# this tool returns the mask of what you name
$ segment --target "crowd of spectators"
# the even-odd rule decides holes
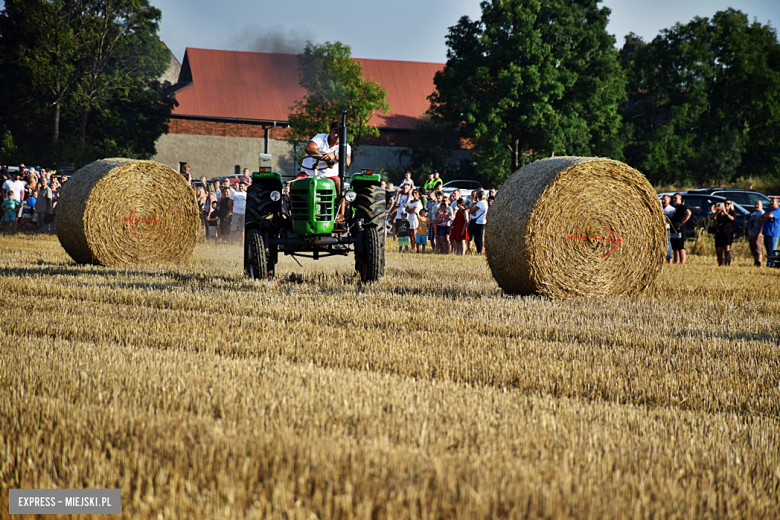
[[[6,165],[0,166],[0,184],[2,188],[0,198],[0,202],[3,212],[2,229],[7,232],[26,231],[30,232],[51,233],[55,230],[54,215],[62,184],[67,181],[67,177],[57,175],[55,171],[42,168],[27,167],[22,163],[18,168],[10,168]]]
[[[458,188],[446,195],[442,190],[442,182],[437,171],[431,172],[427,181],[422,187],[415,186],[411,172],[407,171],[403,180],[390,198],[387,208],[387,221],[392,223],[392,239],[398,241],[399,252],[425,253],[429,244],[433,253],[462,255],[471,253],[484,254],[484,231],[489,211],[495,198],[496,190],[474,190],[466,198]]]
[[[747,228],[748,242],[755,266],[762,267],[762,256],[761,245],[763,244],[766,254],[767,266],[774,267],[776,262],[780,261],[777,257],[780,238],[780,197],[770,197],[770,207],[765,210],[762,201],[756,201],[752,212],[747,218]],[[668,262],[682,265],[686,263],[685,239],[683,226],[691,217],[692,213],[683,203],[681,194],[676,192],[673,196],[663,195],[661,199],[663,210],[668,220],[668,247],[667,258]],[[709,209],[709,217],[711,221],[711,231],[714,236],[717,261],[719,266],[730,266],[732,258],[731,250],[735,233],[736,214],[732,200],[726,200],[721,204],[714,204]]]
[[[185,164],[182,173],[195,191],[201,217],[201,230],[208,239],[217,242],[238,242],[243,244],[247,193],[248,188],[252,182],[251,175],[248,168],[244,168],[241,176],[233,179],[228,178],[209,180],[204,176],[197,180],[193,179],[189,166]]]

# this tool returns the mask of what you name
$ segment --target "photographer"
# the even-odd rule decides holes
[[[718,265],[730,266],[731,262],[731,247],[733,240],[733,224],[736,217],[732,201],[727,200],[722,204],[718,204],[712,216],[712,220],[716,221],[717,229],[715,239],[715,243]]]
[[[750,250],[754,260],[754,266],[761,267],[762,257],[761,245],[760,245],[763,238],[762,231],[762,223],[758,221],[764,213],[763,207],[763,203],[761,200],[757,200],[754,205],[754,212],[749,216],[748,225],[748,238]]]
[[[674,212],[670,218],[674,230],[670,236],[674,259],[675,264],[685,265],[686,261],[686,253],[684,243],[685,240],[683,226],[690,218],[692,213],[682,202],[682,195],[679,193],[675,193],[672,199],[674,207]]]
[[[780,198],[776,197],[771,197],[770,205],[764,214],[759,218],[759,222],[762,222],[762,233],[764,236],[764,244],[767,254],[767,267],[774,267],[777,260],[774,255],[774,251],[778,249],[778,245],[780,241]]]

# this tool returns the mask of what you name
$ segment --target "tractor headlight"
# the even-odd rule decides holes
[[[345,197],[346,201],[352,203],[355,199],[356,201],[357,196],[356,192],[352,191],[347,191],[345,195]]]
[[[272,191],[270,195],[270,199],[275,202],[280,200],[281,198],[281,194],[280,192],[275,190],[276,191]]]

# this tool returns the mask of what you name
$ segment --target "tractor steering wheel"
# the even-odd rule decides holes
[[[318,171],[322,171],[331,168],[323,159],[326,155],[305,155],[299,162],[299,166],[303,169]],[[315,159],[314,167],[304,167],[302,163],[307,158]],[[319,166],[322,162],[323,166]]]

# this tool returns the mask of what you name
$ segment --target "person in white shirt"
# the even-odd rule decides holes
[[[410,226],[410,241],[413,248],[415,244],[419,225],[419,213],[423,208],[422,202],[419,199],[419,192],[417,189],[413,189],[411,193],[411,197],[406,204],[405,209]]]
[[[2,187],[3,191],[3,198],[6,200],[15,200],[19,202],[17,218],[21,216],[23,208],[24,192],[28,183],[21,179],[22,174],[19,170],[13,173],[13,181],[9,179],[5,181]]]
[[[409,185],[402,185],[400,192],[396,196],[389,212],[396,211],[396,216],[393,228],[393,240],[397,239],[397,228],[398,224],[401,220],[402,214],[405,210],[406,205],[409,199]]]
[[[244,240],[244,235],[245,217],[247,194],[247,185],[243,180],[239,185],[239,189],[231,192],[230,197],[233,202],[233,215],[231,225],[231,232],[236,234],[237,237],[240,231],[240,242],[243,246]]]
[[[480,190],[477,194],[477,198],[478,202],[470,209],[471,218],[475,221],[472,227],[474,235],[473,238],[478,254],[482,254],[483,250],[483,232],[486,221],[486,217],[488,210],[488,203],[487,203],[484,191]]]
[[[458,206],[457,202],[461,197],[461,192],[459,189],[455,189],[451,194],[450,197],[450,201],[449,205],[450,209],[454,212],[457,212]]]
[[[21,175],[21,172],[17,171],[13,173],[13,180],[7,179],[2,186],[4,199],[12,199],[22,203],[22,195],[27,184],[26,182],[20,179]]]
[[[338,197],[340,194],[340,180],[338,176],[338,165],[340,158],[338,157],[339,141],[339,122],[333,122],[330,127],[330,132],[326,134],[318,134],[313,137],[306,146],[305,150],[308,155],[323,155],[324,157],[320,160],[315,159],[308,157],[303,160],[302,165],[305,173],[311,177],[317,176],[327,178],[331,180],[335,183]],[[351,147],[347,145],[346,167],[351,164]],[[326,163],[326,168],[318,169],[318,161],[321,167],[322,160]]]

